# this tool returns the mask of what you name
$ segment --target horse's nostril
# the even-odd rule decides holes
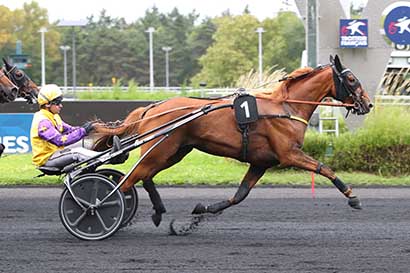
[[[369,108],[373,108],[373,104],[370,103],[369,106]]]

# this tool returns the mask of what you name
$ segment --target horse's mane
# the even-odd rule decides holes
[[[295,70],[285,77],[290,80],[285,80],[283,81],[278,85],[270,91],[254,92],[255,97],[266,98],[271,98],[275,96],[277,95],[275,94],[280,94],[280,90],[283,90],[284,85],[288,85],[291,79],[296,78],[302,75],[307,74],[313,71],[314,69],[310,67],[304,67]]]

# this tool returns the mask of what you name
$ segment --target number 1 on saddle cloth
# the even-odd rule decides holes
[[[244,93],[246,94],[241,94],[234,99],[233,106],[237,123],[242,135],[242,145],[241,160],[246,161],[248,150],[248,145],[249,141],[248,138],[249,124],[258,121],[258,113],[256,99],[254,96]]]

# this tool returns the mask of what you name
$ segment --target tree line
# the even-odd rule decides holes
[[[113,77],[126,86],[131,81],[140,86],[149,86],[149,36],[146,31],[150,26],[156,30],[153,34],[154,80],[156,86],[165,86],[165,52],[162,47],[171,47],[169,54],[169,78],[170,86],[196,86],[201,82],[206,82],[208,87],[234,87],[236,81],[240,76],[258,68],[258,27],[263,27],[265,31],[262,36],[264,69],[282,68],[289,72],[299,67],[301,54],[305,46],[305,33],[302,21],[292,12],[281,12],[275,17],[260,21],[246,8],[242,14],[234,16],[227,11],[217,17],[200,19],[200,14],[193,12],[183,16],[176,7],[170,13],[162,13],[155,6],[145,12],[144,16],[128,24],[124,18],[112,18],[105,9],[96,17],[91,16],[87,18],[87,24],[82,27],[59,27],[57,22],[49,22],[47,9],[40,7],[38,2],[25,3],[21,9],[11,10],[0,4],[0,56],[5,57],[15,54],[17,40],[21,40],[23,53],[30,56],[32,66],[25,70],[35,82],[40,83],[41,75],[41,43],[39,29],[43,27],[47,28],[45,35],[46,61],[46,81],[63,85],[63,53],[59,46],[66,45],[72,47],[73,34],[76,42],[76,51],[77,85],[107,86],[113,84]],[[72,66],[71,49],[67,53],[68,86],[72,79]]]

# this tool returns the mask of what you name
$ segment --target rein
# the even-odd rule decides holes
[[[128,126],[139,123],[145,121],[155,118],[171,113],[182,110],[198,108],[198,107],[202,107],[205,105],[199,104],[195,105],[192,105],[179,107],[168,110],[151,116],[144,118],[142,118],[133,122],[129,123],[123,123],[122,126],[128,127]],[[219,102],[217,101],[212,101],[207,104],[214,104]],[[108,128],[104,126],[104,128],[112,130],[117,128]]]
[[[337,107],[353,107],[354,105],[355,104],[342,103],[324,102],[316,102],[299,100],[285,99],[284,102],[295,103],[303,104],[318,105],[328,106]]]

